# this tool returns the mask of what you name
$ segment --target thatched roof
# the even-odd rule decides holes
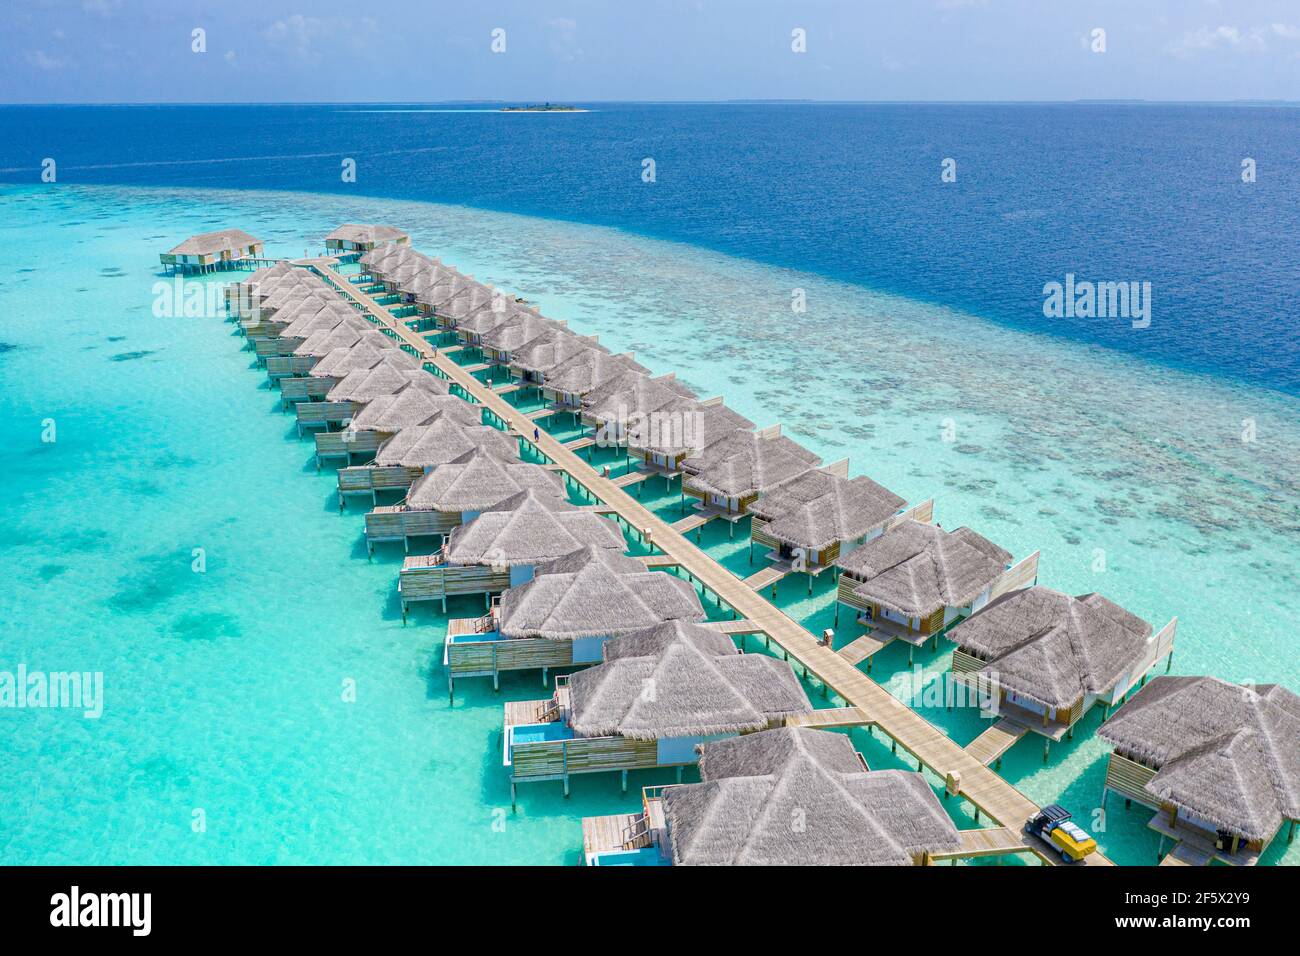
[[[317,331],[309,335],[294,349],[292,354],[299,356],[323,358],[336,349],[349,348],[361,341],[364,331],[350,325],[340,325],[330,329]]]
[[[676,409],[690,407],[696,394],[670,374],[654,378],[634,373],[606,383],[584,396],[583,407],[587,414],[598,421],[627,423],[634,419],[660,412],[671,413]]]
[[[835,565],[852,576],[865,582],[853,589],[856,595],[905,616],[924,618],[944,607],[962,607],[969,604],[1001,575],[1011,559],[1011,554],[969,529],[961,528],[951,532],[908,518],[877,538],[862,545],[839,559]]]
[[[768,492],[821,464],[821,458],[785,436],[766,437],[754,432],[736,431],[729,436],[709,446],[700,454],[686,459],[682,466],[690,476],[685,481],[687,486],[705,493],[740,498]]]
[[[1070,707],[1089,693],[1106,693],[1122,675],[1142,659],[1152,630],[1151,625],[1100,595],[1093,593],[1072,597],[1041,585],[1002,595],[948,632],[948,638],[989,663],[978,673],[995,681],[1002,688],[1054,708]]]
[[[407,427],[429,423],[440,416],[465,425],[482,425],[482,414],[480,408],[454,396],[438,394],[421,389],[404,389],[393,395],[381,396],[370,402],[353,417],[350,430],[357,431],[397,432]]]
[[[554,340],[556,336],[564,334],[564,327],[554,320],[526,311],[517,311],[508,320],[483,334],[481,343],[484,347],[506,352],[510,352],[535,342]]]
[[[662,797],[674,865],[909,865],[924,852],[951,852],[961,847],[960,835],[921,774],[898,770],[864,771],[847,736],[818,730],[781,728],[701,745],[701,783],[666,787]]]
[[[553,336],[540,338],[523,346],[512,353],[512,364],[523,371],[540,374],[544,376],[565,362],[586,351],[593,350],[608,354],[608,350],[598,344],[594,337],[582,337],[566,330]]]
[[[452,531],[446,546],[448,560],[456,564],[477,564],[495,566],[535,565],[561,558],[589,545],[622,552],[626,543],[616,524],[591,512],[575,510],[551,510],[530,494],[515,510],[486,512]]]
[[[339,305],[332,305],[324,308],[314,315],[296,318],[285,326],[280,333],[282,339],[298,338],[303,339],[316,332],[330,330],[342,326],[353,328],[359,332],[373,327],[369,322],[352,309]]]
[[[629,444],[632,450],[650,455],[659,454],[670,457],[701,453],[712,444],[729,436],[736,431],[753,429],[754,423],[720,402],[704,403],[686,401],[677,407],[677,414],[652,420],[649,428],[637,430],[636,434],[629,436]]]
[[[631,374],[646,374],[649,370],[635,361],[631,353],[610,354],[606,352],[586,350],[578,353],[551,369],[545,376],[543,384],[548,388],[567,394],[587,395],[602,385],[614,379]]]
[[[763,495],[749,509],[751,513],[768,522],[766,530],[773,538],[793,546],[822,550],[835,543],[855,540],[884,525],[906,501],[864,475],[851,479],[822,470],[811,470]]]
[[[401,244],[386,243],[378,246],[362,255],[358,261],[373,272],[389,258],[404,255],[403,250],[414,251],[409,245]],[[395,262],[400,260],[394,258]]]
[[[559,640],[626,634],[670,620],[701,621],[706,615],[694,588],[684,580],[661,571],[618,572],[598,561],[591,561],[577,571],[541,573],[525,584],[508,589],[501,597],[499,617],[500,634],[511,638],[536,637]]]
[[[570,704],[569,723],[580,736],[622,736],[635,739],[655,739],[741,733],[759,730],[790,715],[810,712],[812,708],[789,663],[764,655],[716,654],[687,640],[671,642],[659,652],[637,657],[619,656],[569,677]]]
[[[393,242],[404,239],[409,239],[409,233],[397,227],[378,224],[349,224],[341,225],[326,236],[326,240],[345,241],[361,243],[370,243]]]
[[[384,360],[368,369],[360,368],[348,373],[327,392],[327,400],[334,402],[350,401],[356,403],[365,403],[385,395],[392,395],[409,388],[439,395],[448,395],[451,387],[446,380],[427,373],[421,368],[401,368]]]
[[[194,255],[215,254],[225,251],[234,251],[244,249],[251,245],[260,244],[261,241],[243,230],[232,228],[192,236],[170,250],[171,255]]]
[[[591,563],[598,563],[618,573],[638,573],[646,570],[646,564],[637,558],[623,553],[589,545],[561,557],[538,565],[534,569],[536,574],[569,573],[577,572]]]
[[[736,654],[737,649],[731,638],[717,629],[682,620],[670,620],[663,623],[616,637],[606,642],[603,648],[603,656],[606,661],[627,657],[658,657],[672,644],[678,642],[690,642],[704,652],[715,655]]]
[[[358,369],[371,370],[383,362],[397,369],[411,370],[420,369],[420,364],[409,355],[394,347],[383,345],[388,340],[380,334],[377,339],[371,333],[363,333],[361,339],[352,346],[333,349],[319,360],[308,372],[310,377],[340,379]]]
[[[481,454],[503,461],[514,461],[518,459],[517,439],[498,429],[483,425],[464,425],[440,416],[430,423],[403,428],[384,444],[375,455],[374,464],[382,466],[400,466],[428,468],[455,462],[467,461],[470,456]]]
[[[1205,676],[1158,676],[1102,725],[1099,732],[1122,755],[1160,769],[1145,787],[1155,797],[1212,822],[1217,827],[1257,841],[1270,839],[1285,819],[1300,819],[1300,696],[1279,685],[1244,686]]]
[[[452,299],[444,313],[454,321],[456,329],[475,334],[483,335],[503,325],[516,320],[520,313],[518,306],[513,300],[499,293],[494,293],[490,299],[482,300],[478,297]]]
[[[432,307],[441,314],[446,314],[448,304],[459,297],[478,294],[490,296],[490,290],[478,283],[457,273],[453,274],[445,272],[432,284],[415,291],[416,302]]]
[[[412,485],[405,503],[409,509],[448,512],[482,512],[525,491],[531,491],[538,497],[557,502],[567,502],[567,492],[563,480],[558,474],[535,464],[519,462],[504,462],[492,455],[478,454],[463,463],[445,464],[424,475]]]

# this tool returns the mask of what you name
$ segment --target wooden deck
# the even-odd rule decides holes
[[[1034,852],[1024,833],[1017,828],[1009,827],[994,827],[959,831],[962,843],[958,850],[948,853],[935,853],[930,859],[937,860],[963,858],[963,859]]]
[[[793,715],[786,718],[785,726],[818,729],[833,729],[868,725],[874,722],[860,707],[840,707],[815,710],[809,713]]]
[[[614,506],[629,528],[649,529],[656,547],[675,558],[683,569],[742,618],[752,622],[843,701],[870,714],[875,725],[920,763],[943,779],[959,781],[956,791],[995,823],[1020,828],[1040,807],[843,657],[758,594],[684,536],[680,529],[659,517],[544,431],[533,443],[533,421],[448,357],[433,355],[431,346],[327,265],[315,265],[315,270],[339,286],[440,372],[483,405],[504,426],[521,435],[549,459],[564,466],[572,481],[586,490],[592,498]],[[1050,866],[1061,862],[1044,844],[1033,849]],[[1112,865],[1100,852],[1084,858],[1087,865]]]
[[[864,660],[868,661],[875,654],[886,647],[892,641],[879,639],[869,634],[864,634],[839,650],[839,655],[853,666],[860,664]]]
[[[788,575],[788,570],[774,565],[770,565],[743,579],[743,583],[756,591],[760,591],[770,585],[774,585]]]
[[[1029,731],[1028,727],[1013,718],[1003,717],[995,722],[966,747],[966,752],[986,766],[992,765]]]

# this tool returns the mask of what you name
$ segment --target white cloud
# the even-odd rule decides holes
[[[1274,23],[1269,25],[1244,29],[1228,25],[1222,25],[1216,28],[1204,26],[1186,33],[1180,38],[1167,46],[1167,52],[1183,57],[1190,57],[1209,50],[1230,50],[1242,53],[1261,53],[1268,50],[1270,37],[1286,40],[1300,40],[1300,26],[1283,23]]]
[[[44,50],[33,50],[27,52],[26,57],[27,61],[41,70],[50,71],[61,69],[65,64],[64,60],[48,55]]]

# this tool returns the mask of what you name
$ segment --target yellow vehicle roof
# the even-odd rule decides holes
[[[1052,831],[1052,840],[1065,848],[1081,855],[1095,851],[1097,842],[1078,826],[1069,822],[1065,822]]]

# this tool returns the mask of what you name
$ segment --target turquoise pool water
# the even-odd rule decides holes
[[[409,224],[418,247],[539,303],[545,311],[662,372],[673,370],[704,395],[719,394],[761,426],[777,422],[829,461],[841,458],[912,500],[933,496],[944,527],[970,524],[1019,556],[1042,549],[1042,582],[1076,593],[1098,589],[1156,623],[1180,616],[1174,671],[1300,686],[1300,667],[1288,641],[1297,609],[1299,418],[1294,398],[1153,367],[1104,351],[1010,331],[930,305],[613,230],[410,202],[299,195],[58,186],[0,188],[0,436],[9,455],[0,481],[11,518],[0,533],[2,666],[104,672],[105,710],[99,721],[65,710],[0,711],[0,861],[7,863],[579,863],[582,816],[635,810],[638,787],[672,781],[672,771],[633,774],[626,796],[616,775],[577,778],[566,801],[557,783],[522,787],[516,815],[500,760],[503,700],[547,697],[537,674],[460,682],[450,705],[441,663],[446,620],[431,606],[416,608],[403,628],[394,585],[403,550],[384,546],[367,562],[360,503],[338,515],[333,469],[317,473],[310,452],[229,326],[215,317],[155,318],[157,253],[192,233],[234,224],[266,238],[270,254],[293,254],[343,220]],[[1046,764],[1032,739],[1005,757],[1002,774],[1040,803],[1058,799],[1091,825],[1105,762],[1095,712]],[[950,649],[935,652],[890,648],[875,663],[872,676],[909,701],[944,671]],[[1153,862],[1157,843],[1142,813],[1113,800],[1098,842],[1118,862]],[[809,595],[802,579],[778,585],[778,603],[816,632],[832,623],[828,576]],[[701,542],[737,574],[749,568],[745,527],[706,526]],[[977,714],[925,703],[916,706],[962,744],[984,727]],[[879,739],[858,731],[853,738],[873,767],[904,766]],[[642,500],[666,516],[680,508],[678,490],[650,481]],[[805,289],[810,311],[794,323],[788,304],[792,287]],[[1277,844],[1265,862],[1297,863],[1300,849]],[[464,598],[451,615],[480,616],[483,602]],[[621,457],[599,450],[593,458],[618,470]],[[853,638],[842,616],[836,646]],[[1248,418],[1256,439],[1240,440]]]

